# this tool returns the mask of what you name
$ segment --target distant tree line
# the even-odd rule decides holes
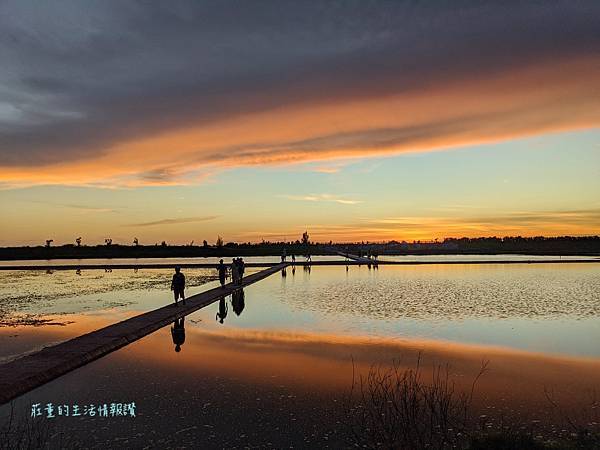
[[[452,238],[444,239],[444,243],[457,245],[457,249],[463,251],[490,252],[538,252],[550,254],[554,253],[558,254],[563,253],[600,253],[600,236],[596,236],[574,237],[570,236],[554,237],[545,237],[541,236],[533,237],[525,237],[517,236],[515,237],[460,238],[458,239]]]
[[[114,244],[112,239],[107,238],[104,245],[83,245],[79,237],[74,244],[51,246],[53,240],[49,239],[43,245],[31,247],[10,247],[0,248],[0,260],[39,259],[131,258],[196,257],[262,256],[278,256],[285,250],[288,255],[321,255],[345,252],[356,254],[461,254],[491,254],[510,253],[564,255],[600,255],[600,236],[573,237],[569,236],[557,237],[520,237],[447,238],[441,241],[386,242],[318,243],[311,241],[306,231],[299,240],[291,241],[281,241],[273,242],[264,240],[258,243],[225,242],[219,235],[214,245],[209,245],[205,239],[201,245],[193,245],[193,241],[186,245],[170,245],[165,241],[151,245],[141,245],[136,238],[131,245]]]
[[[201,245],[193,245],[193,241],[186,245],[170,245],[165,241],[151,245],[141,245],[136,238],[131,246],[113,243],[112,239],[106,238],[104,245],[83,245],[81,240],[75,240],[76,244],[68,244],[56,246],[51,246],[52,240],[46,241],[46,245],[34,246],[12,247],[0,248],[0,260],[60,259],[115,258],[151,258],[174,257],[222,257],[245,256],[262,256],[281,255],[284,249],[288,255],[324,254],[329,253],[318,244],[309,242],[307,232],[301,240],[286,242],[281,241],[277,242],[263,241],[259,243],[250,243],[224,242],[222,237],[218,237],[214,245],[209,245],[205,239]]]
[[[344,249],[352,253],[368,252],[380,254],[492,254],[513,253],[532,254],[565,255],[573,254],[582,255],[600,255],[600,236],[594,236],[574,237],[570,236],[554,237],[532,237],[511,236],[507,237],[447,238],[441,241],[419,241],[405,242],[391,241],[384,243],[371,243],[367,242],[342,244],[334,244],[335,249]]]

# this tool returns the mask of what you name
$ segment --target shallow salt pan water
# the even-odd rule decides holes
[[[162,306],[173,301],[170,286],[173,271],[164,269],[132,269],[107,272],[102,270],[60,271],[49,273],[42,271],[0,271],[0,361],[38,350],[45,346],[60,342]],[[207,269],[191,269],[186,271],[187,295],[192,295],[215,285],[216,271]],[[250,273],[256,269],[248,269]]]
[[[589,263],[551,264],[491,264],[472,265],[381,266],[377,269],[364,266],[324,266],[288,268],[284,274],[276,274],[245,289],[245,307],[240,315],[235,314],[231,296],[225,300],[229,313],[223,324],[214,321],[220,305],[216,303],[191,315],[191,320],[201,322],[205,328],[226,327],[266,330],[327,333],[404,339],[416,338],[508,347],[530,351],[594,357],[600,355],[600,264]],[[172,302],[169,285],[172,272],[168,270],[138,269],[107,272],[98,270],[60,271],[48,274],[43,271],[0,272],[0,310],[3,325],[0,329],[0,357],[10,357],[79,335]],[[214,286],[215,271],[207,269],[186,269],[189,296]]]
[[[310,278],[287,278],[281,292],[285,297],[284,301],[295,307],[336,313],[341,312],[381,319],[405,318],[435,320],[457,320],[478,317],[503,318],[548,318],[557,317],[582,318],[600,316],[600,271],[596,265],[571,267],[558,265],[543,266],[481,265],[418,267],[382,267],[371,269],[350,267],[346,274],[338,268],[319,268],[311,272]]]
[[[449,254],[445,255],[382,255],[377,259],[392,261],[415,262],[436,262],[459,261],[524,261],[565,260],[600,260],[600,256],[590,256],[568,255],[563,256],[545,255],[509,254],[480,255],[480,254]]]
[[[201,257],[179,258],[108,258],[86,259],[57,259],[35,260],[14,260],[0,261],[0,267],[13,266],[25,266],[40,267],[49,266],[94,265],[106,265],[129,264],[133,265],[156,264],[169,264],[174,266],[178,264],[212,264],[217,265],[222,258],[225,263],[230,263],[233,257]],[[243,257],[244,261],[248,263],[270,263],[275,264],[280,262],[280,256],[275,255],[273,256],[249,256]],[[312,261],[343,261],[342,257],[335,255],[315,255],[311,257]],[[297,255],[297,261],[306,261],[305,256]],[[290,253],[288,260],[292,257]]]
[[[478,384],[474,406],[486,414],[495,413],[549,426],[548,436],[555,432],[544,389],[549,387],[566,407],[579,409],[588,400],[587,395],[598,386],[600,329],[598,265],[593,264],[513,265],[487,264],[483,265],[381,266],[376,270],[365,266],[296,268],[272,276],[185,317],[185,341],[177,345],[169,325],[121,349],[17,398],[13,405],[19,416],[27,417],[33,403],[99,404],[109,402],[137,402],[137,418],[111,418],[53,419],[51,440],[57,448],[61,437],[68,439],[66,446],[104,447],[117,445],[163,447],[232,447],[269,446],[283,448],[299,442],[312,449],[328,442],[334,447],[344,447],[342,402],[348,394],[355,371],[364,375],[373,364],[386,365],[399,358],[404,367],[412,367],[419,358],[426,378],[437,364],[448,364],[457,389],[468,389],[483,360],[489,361],[490,369]],[[110,301],[126,294],[140,299],[136,305],[69,315],[78,327],[103,326],[115,321],[119,314],[162,303],[166,293],[159,288],[150,289],[143,278],[130,284],[131,289],[88,294]],[[44,331],[49,339],[58,339],[60,327],[38,327],[36,335]],[[0,408],[0,422],[10,413],[7,406]],[[211,282],[194,288],[200,290],[213,286]],[[113,274],[126,280],[130,273]]]
[[[347,272],[344,267],[316,267],[309,271],[302,268],[287,269],[285,275],[273,276],[245,289],[245,310],[238,316],[231,312],[223,325],[244,328],[304,331],[403,338],[422,338],[509,347],[531,351],[572,355],[600,356],[600,267],[594,264],[519,264],[515,265],[487,264],[482,265],[382,266],[378,269],[350,266]],[[212,326],[220,306],[215,304],[192,315]]]

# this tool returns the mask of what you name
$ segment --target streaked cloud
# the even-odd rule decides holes
[[[138,223],[134,223],[126,225],[132,227],[141,227],[165,225],[173,225],[189,223],[196,222],[204,222],[213,220],[219,217],[217,216],[197,216],[195,217],[173,218],[163,219],[155,221]]]
[[[75,210],[85,213],[116,213],[121,208],[109,207],[104,207],[88,205],[78,204],[71,204],[57,203],[50,201],[42,201],[32,200],[28,203],[33,203],[53,206]]]
[[[348,199],[344,197],[337,196],[330,194],[310,194],[308,195],[285,195],[279,196],[290,200],[298,201],[317,202],[330,202],[342,204],[347,205],[354,205],[359,204],[364,202],[358,200]]]
[[[0,84],[0,174],[5,187],[45,184],[135,186],[197,183],[206,179],[199,172],[217,173],[229,167],[317,162],[322,172],[335,172],[334,160],[435,150],[510,139],[520,136],[598,126],[600,115],[597,98],[600,92],[600,6],[599,2],[558,0],[538,3],[451,2],[431,4],[415,2],[306,2],[280,1],[257,4],[187,2],[142,4],[111,1],[43,4],[9,0],[0,5],[1,52]]]
[[[338,166],[318,166],[313,169],[315,172],[328,174],[332,174],[340,172],[341,168]]]
[[[63,205],[63,206],[85,212],[100,213],[114,213],[118,211],[114,208],[110,208],[94,207],[82,205]]]

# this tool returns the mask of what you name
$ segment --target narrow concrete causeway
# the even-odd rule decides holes
[[[289,263],[282,263],[243,278],[242,285],[225,284],[225,287],[217,287],[190,297],[186,299],[186,305],[179,304],[176,308],[173,302],[166,306],[137,316],[50,347],[4,364],[0,366],[0,404],[4,404],[17,397],[58,377],[116,350],[153,332],[181,317],[208,305],[240,288],[244,287],[263,279],[283,269]]]
[[[341,256],[352,260],[355,262],[363,264],[377,264],[381,261],[374,260],[367,257],[362,257],[357,255],[341,252],[336,252]],[[385,264],[388,261],[384,261]]]

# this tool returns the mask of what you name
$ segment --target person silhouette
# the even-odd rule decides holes
[[[223,259],[221,259],[218,266],[217,267],[219,279],[222,288],[223,286],[224,288],[226,277],[227,272],[227,268],[224,264]]]
[[[171,332],[173,343],[175,346],[175,352],[181,352],[181,345],[183,345],[185,341],[184,317],[179,318],[181,319],[177,319],[173,322],[173,326],[171,328]]]
[[[232,259],[231,268],[232,283],[235,285],[239,284],[240,277],[239,274],[239,264],[237,258]]]
[[[174,293],[175,306],[178,306],[178,301],[179,297],[181,297],[185,306],[185,296],[184,292],[185,288],[185,278],[184,274],[180,272],[180,267],[176,266],[175,269],[175,273],[172,278],[171,289]]]
[[[241,314],[245,307],[245,297],[244,290],[240,288],[232,293],[232,308],[234,312],[237,316],[241,315]]]
[[[225,300],[225,296],[221,296],[219,300],[219,310],[216,314],[216,320],[223,324],[228,312],[228,308],[227,304]]]
[[[243,278],[245,270],[245,263],[243,259],[242,257],[238,258],[239,264],[239,268],[238,266],[239,272],[239,278],[240,276],[239,284],[241,285],[243,281]]]

